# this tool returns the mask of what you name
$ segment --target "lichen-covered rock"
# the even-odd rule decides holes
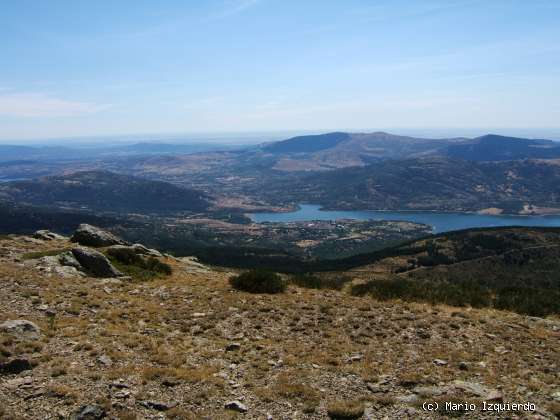
[[[154,249],[148,248],[141,244],[133,244],[132,247],[138,255],[139,254],[146,255],[156,257],[163,257],[163,256],[159,251]]]
[[[71,237],[71,241],[87,246],[100,247],[115,245],[128,245],[127,242],[109,232],[107,232],[97,227],[87,224],[80,224],[78,228]]]
[[[70,420],[98,420],[102,419],[106,416],[106,412],[101,406],[93,404],[94,405],[87,405],[83,406],[70,416]]]
[[[68,267],[73,267],[79,270],[80,270],[84,269],[74,256],[73,253],[68,251],[63,253],[59,254],[58,259],[59,263],[63,266]]]
[[[72,254],[84,269],[95,276],[100,277],[117,277],[122,276],[122,273],[118,271],[102,253],[93,249],[84,247],[72,248]]]
[[[17,337],[21,339],[38,339],[41,333],[40,328],[34,323],[30,321],[26,320],[8,320],[0,324],[0,331],[8,333]]]
[[[46,241],[57,240],[61,240],[66,239],[65,237],[49,231],[50,230],[38,230],[33,234],[33,238],[42,240]]]

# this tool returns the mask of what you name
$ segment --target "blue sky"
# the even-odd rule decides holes
[[[121,1],[5,0],[0,7],[0,139],[15,139],[145,133],[182,133],[349,129],[426,128],[537,129],[560,127],[560,2],[556,0],[398,0],[386,1],[296,0]]]

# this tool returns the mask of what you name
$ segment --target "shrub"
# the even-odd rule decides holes
[[[415,301],[456,306],[489,307],[517,312],[523,314],[542,317],[551,314],[560,313],[560,292],[552,287],[548,288],[533,287],[527,284],[511,285],[511,278],[507,277],[502,280],[489,281],[485,279],[474,280],[467,278],[450,280],[446,279],[436,279],[434,273],[430,279],[413,279],[398,277],[373,281],[356,285],[351,289],[351,293],[358,296],[369,294],[381,300],[401,299],[405,301]]]
[[[290,283],[294,284],[300,287],[315,289],[328,289],[341,290],[345,284],[351,280],[350,278],[341,276],[342,277],[330,278],[323,278],[310,274],[301,274],[290,277]]]
[[[138,280],[149,280],[158,277],[172,275],[172,267],[168,264],[160,261],[154,257],[148,257],[125,253],[120,253],[120,249],[115,255],[110,249],[107,254],[111,262],[117,269]]]
[[[260,270],[252,270],[231,278],[230,281],[231,286],[235,289],[252,293],[269,293],[271,294],[284,292],[286,288],[286,283],[278,274],[268,271],[258,269]]]
[[[337,401],[330,403],[327,407],[327,411],[329,418],[334,419],[340,420],[353,419],[357,419],[362,417],[364,412],[364,404],[360,401]]]

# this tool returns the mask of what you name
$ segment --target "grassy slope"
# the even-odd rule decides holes
[[[7,388],[8,377],[0,377],[0,404],[8,418],[17,414],[33,418],[69,413],[81,405],[98,401],[119,418],[148,417],[156,412],[134,402],[149,400],[178,403],[176,408],[166,413],[181,418],[235,418],[236,414],[223,410],[224,402],[243,397],[250,411],[243,418],[264,418],[268,412],[278,419],[299,411],[301,418],[325,418],[328,406],[341,399],[369,405],[379,417],[402,418],[407,410],[417,410],[419,405],[398,402],[400,396],[411,394],[411,386],[450,382],[459,379],[480,383],[492,388],[500,387],[507,401],[532,401],[544,412],[558,409],[549,397],[557,387],[557,377],[552,367],[560,364],[558,321],[533,320],[516,314],[491,310],[471,310],[421,304],[386,303],[333,291],[300,289],[291,285],[287,293],[272,296],[232,292],[228,283],[229,273],[204,269],[186,262],[169,262],[174,268],[172,276],[141,283],[106,284],[96,279],[63,279],[24,269],[10,255],[0,252],[0,320],[20,318],[36,321],[46,334],[35,344],[16,343],[1,335],[3,349],[14,355],[34,358],[38,365],[29,373],[33,381],[30,388]],[[65,247],[65,242],[32,243],[17,239],[1,241],[0,248],[21,254]],[[118,398],[108,385],[120,379],[129,385],[130,398]],[[57,310],[54,330],[39,307],[44,304]],[[365,385],[382,380],[385,393],[372,393]],[[224,351],[232,341],[240,342],[240,350]],[[101,355],[110,356],[110,365],[98,362]],[[438,367],[433,360],[442,358],[448,364]],[[460,361],[468,365],[467,371],[459,368]],[[419,411],[412,417],[431,416]],[[461,400],[474,398],[468,395],[460,395]],[[349,357],[361,355],[349,363]]]

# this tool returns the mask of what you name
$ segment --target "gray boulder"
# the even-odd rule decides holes
[[[71,420],[98,420],[102,419],[106,417],[106,412],[101,406],[93,404],[94,405],[87,405],[83,406],[75,412],[68,418]]]
[[[133,244],[132,247],[138,255],[139,254],[146,255],[156,257],[163,257],[163,255],[158,251],[157,250],[148,248],[141,244]]]
[[[226,409],[235,411],[243,413],[247,412],[248,410],[247,406],[237,400],[233,400],[235,401],[230,401],[225,403],[224,408]]]
[[[100,277],[121,277],[123,274],[117,270],[103,254],[90,248],[82,247],[78,247],[71,250],[72,254],[82,267],[95,276]]]
[[[135,244],[131,246],[117,245],[110,246],[107,250],[108,254],[116,259],[120,262],[127,264],[132,264],[140,262],[145,261],[147,257],[163,257],[163,255],[156,250],[147,248],[139,244]]]
[[[30,321],[26,320],[8,320],[0,324],[0,331],[8,333],[17,337],[21,339],[38,339],[41,332],[39,327],[34,323]]]
[[[71,237],[71,241],[79,243],[81,245],[97,247],[101,247],[115,245],[127,245],[128,243],[109,232],[107,232],[97,227],[87,224],[81,224]]]
[[[50,230],[38,230],[33,234],[33,238],[42,240],[46,241],[57,240],[61,240],[66,239],[65,237],[49,231]]]
[[[73,267],[77,269],[78,270],[82,270],[83,268],[81,265],[74,256],[73,253],[68,251],[63,253],[59,254],[58,259],[60,265],[68,267]]]

